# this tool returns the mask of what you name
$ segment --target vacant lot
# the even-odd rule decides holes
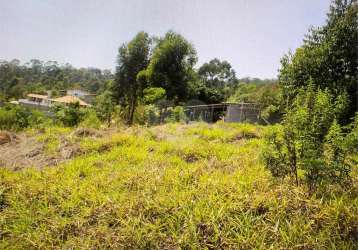
[[[243,124],[222,124],[210,125],[198,123],[190,125],[171,124],[150,128],[137,127],[88,132],[59,128],[49,128],[42,131],[29,131],[19,136],[19,141],[12,144],[0,146],[3,153],[5,148],[13,150],[14,144],[31,143],[34,161],[22,162],[14,169],[7,158],[0,171],[0,248],[18,249],[23,248],[158,248],[165,249],[188,248],[224,248],[243,249],[262,248],[285,249],[290,248],[301,249],[338,248],[353,249],[358,243],[358,203],[356,178],[352,190],[330,190],[331,196],[308,195],[303,187],[294,187],[286,180],[273,179],[260,162],[260,152],[263,146],[262,135],[270,128]],[[52,163],[45,159],[61,159]],[[30,152],[23,152],[31,158]]]

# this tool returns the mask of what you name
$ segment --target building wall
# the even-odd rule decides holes
[[[50,108],[49,104],[44,104],[37,102],[31,101],[27,99],[19,99],[19,104],[25,107],[38,109],[39,110],[44,111],[48,111]]]

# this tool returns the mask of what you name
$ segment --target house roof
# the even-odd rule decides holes
[[[45,95],[33,94],[31,93],[26,96],[40,99],[46,99],[49,97]]]
[[[54,102],[65,103],[74,103],[78,102],[80,105],[81,106],[90,106],[90,105],[78,98],[74,96],[65,96],[61,97],[52,99],[49,99]]]

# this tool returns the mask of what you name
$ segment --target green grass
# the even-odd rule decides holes
[[[69,134],[71,133],[71,129],[62,127],[51,126],[44,129],[39,132],[41,132],[37,137],[38,142],[43,143],[44,143],[44,146],[46,153],[51,154],[55,154],[58,149],[60,145],[60,136],[61,136],[69,138]],[[27,132],[28,135],[33,135],[37,133],[33,130],[35,129],[29,129]]]
[[[320,249],[329,248],[352,249],[357,245],[358,219],[358,202],[355,182],[352,191],[334,194],[329,197],[308,196],[302,187],[293,187],[290,182],[272,179],[261,163],[259,155],[263,143],[260,137],[265,130],[271,128],[244,124],[229,124],[221,123],[214,125],[200,123],[191,125],[170,124],[152,128],[135,127],[121,130],[111,136],[100,138],[82,138],[79,145],[88,153],[59,166],[40,170],[32,168],[17,172],[0,169],[0,249],[42,248],[83,248],[131,248],[162,249],[191,248],[276,249]],[[56,132],[45,133],[44,138],[56,137]],[[58,130],[58,134],[70,132]]]

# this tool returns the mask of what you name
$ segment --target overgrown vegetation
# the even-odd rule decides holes
[[[100,137],[75,137],[71,131],[58,133],[48,131],[45,135],[70,140],[80,140],[81,148],[86,153],[58,166],[41,169],[29,168],[16,172],[0,168],[1,207],[0,220],[0,248],[8,248],[116,248],[235,248],[239,246],[243,248],[340,248],[353,249],[357,242],[358,201],[356,194],[356,180],[350,189],[343,192],[337,190],[323,196],[308,196],[303,187],[296,187],[289,182],[275,181],[260,161],[259,155],[264,142],[261,136],[273,128],[242,124],[231,124],[219,123],[215,125],[201,124],[185,125],[171,124],[148,128],[135,127],[119,129],[110,136]]]
[[[297,186],[300,181],[307,183],[312,190],[318,185],[326,185],[330,183],[336,183],[344,186],[351,185],[350,173],[352,168],[357,166],[357,162],[350,160],[352,152],[358,148],[358,144],[351,138],[355,138],[357,124],[352,123],[353,128],[341,127],[337,122],[339,116],[346,107],[344,102],[344,97],[338,97],[335,101],[328,91],[314,91],[311,86],[307,89],[302,89],[296,98],[294,103],[286,114],[282,123],[283,127],[272,131],[267,137],[267,149],[264,153],[264,159],[267,166],[274,176],[281,177],[288,175],[293,176]]]
[[[194,46],[181,35],[171,30],[162,37],[152,37],[141,31],[130,41],[119,48],[115,76],[106,71],[74,69],[68,65],[60,67],[54,62],[44,64],[36,60],[31,61],[31,65],[22,65],[17,61],[0,63],[1,101],[23,96],[30,91],[42,92],[51,90],[53,95],[59,95],[62,88],[79,87],[99,93],[92,107],[81,108],[78,102],[67,106],[56,106],[47,114],[14,105],[6,105],[0,108],[0,129],[20,132],[13,138],[10,132],[2,132],[0,154],[12,159],[0,159],[0,248],[15,248],[176,249],[355,249],[358,244],[358,116],[357,108],[358,5],[356,0],[334,0],[331,6],[326,25],[311,29],[302,46],[294,52],[283,57],[278,80],[238,79],[230,64],[226,60],[213,59],[196,69],[197,55]],[[275,125],[231,124],[220,122],[215,124],[189,123],[183,107],[187,104],[226,102],[257,102],[261,108],[261,115],[267,123],[280,122]],[[10,158],[16,155],[24,158],[19,160]]]
[[[45,123],[46,119],[45,115],[40,111],[32,110],[15,105],[9,105],[4,107],[0,108],[0,130],[9,130],[18,131],[24,129],[28,127],[36,127],[40,124]]]
[[[312,29],[302,47],[297,49],[295,54],[286,56],[282,60],[279,82],[284,94],[285,106],[285,117],[283,121],[283,130],[271,133],[268,137],[268,147],[264,155],[266,165],[275,176],[282,176],[290,175],[294,177],[298,186],[300,175],[304,175],[303,182],[308,184],[311,190],[317,187],[333,183],[344,186],[351,185],[350,174],[352,168],[357,166],[357,162],[351,159],[351,153],[357,149],[356,137],[357,103],[357,78],[358,72],[357,61],[358,21],[357,23],[358,9],[357,0],[347,1],[335,0],[331,6],[326,25],[320,28]],[[344,126],[348,124],[354,120],[352,124]]]

